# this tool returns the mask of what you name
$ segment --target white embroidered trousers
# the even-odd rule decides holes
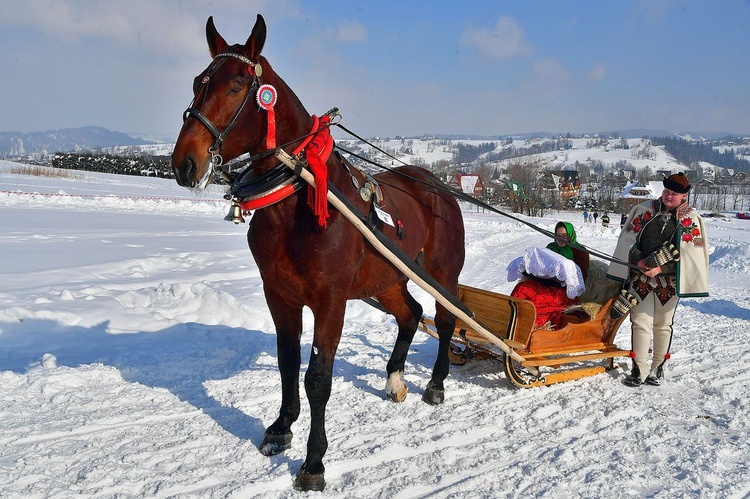
[[[663,305],[652,291],[637,305],[631,309],[630,314],[632,329],[632,349],[635,354],[634,360],[640,371],[641,380],[645,380],[651,371],[655,372],[658,366],[664,362],[670,349],[673,331],[673,321],[679,298],[676,294]],[[653,359],[649,370],[649,349],[653,333]]]

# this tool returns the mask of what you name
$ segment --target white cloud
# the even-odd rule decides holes
[[[530,54],[532,50],[531,46],[524,40],[524,33],[517,21],[510,17],[506,16],[501,16],[496,22],[494,27],[490,29],[482,28],[470,28],[466,30],[462,36],[461,41],[462,45],[474,47],[490,57],[504,59]]]
[[[43,0],[27,0],[20,2],[9,0],[0,0],[0,25],[25,26],[36,30],[64,43],[73,44],[92,38],[110,40],[126,48],[146,49],[157,54],[184,54],[190,57],[207,53],[204,28],[207,17],[213,14],[220,31],[220,24],[228,24],[247,15],[248,22],[247,33],[249,35],[256,14],[269,4],[271,0],[241,1],[237,0],[223,1],[220,9],[207,3],[188,1],[179,2],[152,0],[130,0],[126,2],[83,0],[60,0],[52,2]],[[231,19],[222,16],[222,12],[231,13]]]

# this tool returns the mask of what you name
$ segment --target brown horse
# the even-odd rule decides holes
[[[407,278],[372,247],[341,213],[331,208],[325,228],[308,204],[307,186],[272,205],[253,212],[248,231],[249,245],[262,277],[266,300],[276,328],[278,364],[282,383],[282,399],[279,417],[267,428],[260,450],[264,455],[276,455],[291,446],[291,427],[300,414],[299,384],[303,306],[307,306],[314,313],[314,339],[304,382],[312,416],[306,459],[294,483],[299,490],[321,490],[325,487],[323,457],[327,449],[324,419],[331,388],[334,357],[341,336],[347,300],[374,297],[397,320],[398,336],[387,366],[386,397],[401,402],[408,391],[402,377],[408,350],[423,310],[407,290]],[[278,94],[275,106],[276,142],[292,150],[312,131],[316,120],[305,109],[299,100],[262,55],[267,26],[260,14],[246,44],[228,46],[209,17],[206,30],[212,62],[194,81],[194,100],[187,112],[171,159],[178,184],[195,189],[205,188],[217,163],[246,154],[262,156],[252,162],[252,176],[259,176],[279,166],[273,155],[262,155],[268,150],[269,112],[256,101],[258,89],[271,84]],[[405,167],[375,176],[383,194],[383,208],[403,221],[403,233],[375,218],[374,224],[450,293],[457,293],[458,277],[464,262],[464,227],[460,210],[454,197],[431,186],[434,179],[428,171],[414,167]],[[438,404],[444,400],[444,381],[447,376],[449,343],[456,316],[437,303],[435,319],[440,339],[436,362],[423,396],[425,403]],[[367,180],[355,169],[350,171],[341,156],[332,153],[327,160],[328,180],[360,213],[370,213],[371,203],[365,201],[353,183],[353,177],[363,186]]]

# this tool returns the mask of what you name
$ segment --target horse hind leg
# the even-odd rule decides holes
[[[423,401],[431,405],[438,405],[444,402],[445,396],[444,381],[447,377],[449,372],[449,362],[448,353],[450,346],[450,341],[454,331],[456,317],[438,302],[436,305],[435,324],[439,340],[438,351],[435,363],[433,369],[432,377],[427,386],[423,397]]]
[[[463,240],[459,246],[455,246],[455,240],[451,238],[449,232],[441,233],[441,237],[434,237],[425,246],[420,265],[447,290],[457,297],[458,289],[458,277],[464,262],[464,251]],[[442,404],[445,397],[444,381],[447,377],[449,372],[449,356],[450,342],[454,331],[456,319],[455,315],[436,301],[435,325],[439,341],[438,351],[431,379],[426,388],[423,397],[423,401],[432,405]]]
[[[406,287],[406,281],[402,281],[397,285],[389,289],[377,296],[378,301],[395,317],[398,325],[398,335],[390,358],[386,367],[387,377],[385,390],[387,398],[395,402],[403,402],[407,395],[408,389],[403,380],[403,372],[409,348],[412,342],[420,319],[422,315],[422,306],[411,296]]]

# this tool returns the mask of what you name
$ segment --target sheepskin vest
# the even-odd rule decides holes
[[[676,262],[677,268],[676,275],[677,285],[676,290],[679,297],[703,297],[708,296],[708,243],[703,221],[697,210],[684,203],[677,208],[677,228],[672,242],[679,252],[681,258]],[[660,199],[639,204],[631,210],[619,237],[614,257],[621,261],[629,261],[631,252],[636,244],[639,232],[645,224],[659,212],[660,206]],[[628,280],[630,269],[626,266],[612,261],[606,277],[623,282]]]

